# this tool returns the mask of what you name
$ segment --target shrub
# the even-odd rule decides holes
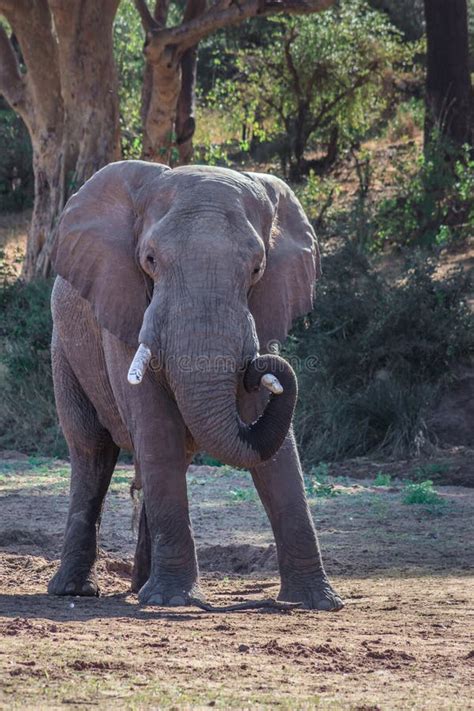
[[[387,474],[381,471],[379,471],[376,475],[373,484],[378,487],[379,486],[383,487],[390,486],[392,478],[390,474]]]
[[[142,146],[141,101],[141,90],[144,67],[143,44],[143,36],[140,18],[132,3],[120,3],[114,23],[114,56],[117,67],[119,80],[120,116],[122,152],[124,158],[140,158]]]
[[[360,456],[379,449],[392,456],[416,452],[430,440],[424,417],[457,362],[470,356],[474,351],[473,317],[463,299],[470,287],[468,277],[457,275],[444,281],[436,281],[433,276],[434,265],[424,261],[407,268],[404,280],[394,285],[387,282],[371,266],[366,256],[352,243],[324,259],[325,273],[317,288],[315,310],[308,318],[300,322],[288,342],[286,353],[298,363],[300,392],[295,419],[295,428],[305,463],[329,461],[350,456]],[[317,361],[316,372],[308,367],[309,357]]]
[[[397,188],[395,194],[389,198],[382,200],[375,216],[376,234],[374,245],[379,247],[387,243],[401,245],[442,246],[452,240],[472,234],[474,227],[474,160],[469,146],[465,145],[463,155],[457,157],[451,148],[439,139],[430,144],[416,162],[414,170],[408,161],[401,161],[397,166]]]
[[[408,504],[438,505],[442,503],[442,500],[438,493],[433,488],[433,482],[430,480],[426,480],[421,482],[408,484],[405,489],[405,493],[403,499],[403,503]]]
[[[307,178],[303,184],[295,185],[294,190],[304,209],[308,217],[316,228],[320,227],[324,224],[325,220],[333,215],[334,209],[334,201],[341,191],[340,187],[334,178],[326,177],[321,177],[311,170]]]
[[[21,210],[31,205],[33,198],[33,188],[32,151],[28,132],[22,120],[10,109],[4,108],[0,96],[0,144],[2,148],[0,152],[0,211],[14,211]]]
[[[50,345],[52,325],[49,302],[51,289],[51,281],[36,281],[26,285],[19,281],[12,283],[4,282],[0,287],[0,386],[2,393],[0,404],[0,447],[19,450],[32,454],[58,456],[64,456],[67,450],[58,424],[54,400],[50,360]]]

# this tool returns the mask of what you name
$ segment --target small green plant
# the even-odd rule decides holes
[[[374,482],[373,481],[374,486],[390,486],[391,484],[391,479],[392,479],[390,474],[387,474],[381,471],[379,471],[376,476]]]
[[[256,497],[255,491],[251,489],[237,488],[229,491],[230,499],[236,502],[243,502],[254,501]]]
[[[311,467],[308,475],[304,477],[305,488],[307,495],[313,497],[324,498],[333,497],[340,493],[339,491],[335,489],[334,485],[326,480],[329,475],[329,463],[322,461],[316,465]]]
[[[420,482],[407,484],[403,498],[403,503],[408,504],[421,504],[430,506],[443,504],[443,501],[439,495],[434,489],[432,480],[425,480]]]
[[[333,484],[325,482],[318,482],[315,478],[306,476],[304,481],[305,485],[305,489],[307,496],[311,497],[322,498],[329,498],[337,496],[340,492],[335,488]]]

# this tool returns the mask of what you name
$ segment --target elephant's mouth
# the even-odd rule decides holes
[[[250,424],[245,424],[238,415],[235,393],[235,373],[215,373],[213,382],[209,374],[196,372],[188,374],[173,373],[174,390],[176,399],[184,420],[198,446],[225,462],[238,467],[251,468],[275,455],[281,446],[290,428],[297,397],[297,383],[295,373],[287,362],[279,356],[268,354],[254,358],[245,369],[243,383],[247,392],[256,392],[262,387],[268,389],[271,393],[268,403],[260,417]],[[132,361],[128,374],[129,384],[136,385],[141,383],[152,356],[150,348],[141,342]],[[202,412],[206,405],[211,413]]]

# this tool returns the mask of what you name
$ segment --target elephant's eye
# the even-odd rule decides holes
[[[155,266],[155,259],[153,255],[149,254],[146,258],[147,263],[151,266]]]
[[[260,265],[259,267],[257,267],[253,270],[253,274],[255,275],[259,273],[261,269]]]

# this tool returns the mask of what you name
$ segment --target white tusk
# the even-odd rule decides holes
[[[129,369],[127,378],[129,383],[133,385],[139,384],[142,380],[152,356],[152,354],[149,348],[143,344],[140,344],[134,357]]]
[[[281,384],[277,378],[273,374],[267,373],[262,377],[261,382],[262,385],[276,395],[279,395],[283,393],[283,388]]]

